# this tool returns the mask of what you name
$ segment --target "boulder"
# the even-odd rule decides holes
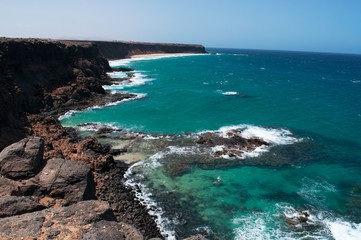
[[[89,167],[84,163],[77,162],[70,160],[66,160],[58,158],[54,158],[49,160],[44,168],[37,176],[35,180],[39,186],[40,190],[45,193],[52,197],[57,198],[61,198],[65,200],[67,204],[75,203],[83,200],[94,199],[95,186],[92,173]]]
[[[26,138],[19,141],[5,148],[0,154],[0,174],[8,178],[13,179],[27,179],[34,176],[38,171],[41,163],[43,159],[44,141],[41,137],[34,137],[32,138]]]
[[[0,175],[0,197],[9,196],[17,189],[17,185],[16,182],[6,178]]]
[[[44,206],[40,204],[36,201],[29,197],[9,196],[5,196],[7,197],[0,198],[0,218],[1,218],[18,215],[22,214],[41,210],[45,208]]]
[[[0,219],[0,239],[79,239],[92,229],[92,225],[102,221],[102,220],[113,221],[115,218],[111,209],[107,202],[99,201],[85,201],[67,207],[53,208],[6,218]]]

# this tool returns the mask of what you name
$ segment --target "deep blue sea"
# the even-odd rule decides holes
[[[128,67],[135,69],[132,79],[103,87],[107,90],[138,93],[137,99],[105,107],[98,107],[79,112],[72,112],[61,118],[63,125],[70,126],[93,122],[111,125],[120,129],[161,134],[177,134],[176,141],[170,137],[165,137],[154,145],[157,138],[149,136],[136,146],[143,155],[143,161],[135,163],[126,174],[128,185],[140,189],[137,194],[157,218],[157,222],[167,239],[184,238],[198,233],[213,239],[361,239],[361,55],[229,49],[207,49],[212,55],[173,56],[118,60],[109,62],[114,67]],[[217,163],[227,160],[229,164],[204,164],[204,159],[223,146],[217,146],[210,149],[202,149],[196,144],[189,143],[190,133],[212,132],[226,138],[233,129],[242,129],[241,136],[247,138],[257,137],[271,144],[235,157],[217,156]],[[120,79],[126,77],[127,73],[114,71],[110,76]],[[172,174],[180,166],[185,170]]]

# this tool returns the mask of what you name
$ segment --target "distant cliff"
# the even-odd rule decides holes
[[[96,44],[100,51],[103,56],[109,59],[118,59],[127,58],[133,55],[141,54],[164,53],[207,53],[204,46],[200,45],[188,44],[176,44],[154,43],[142,43],[132,42],[110,41],[92,41],[92,43]]]

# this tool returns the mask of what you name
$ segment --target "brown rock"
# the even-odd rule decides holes
[[[144,239],[142,235],[137,229],[130,225],[125,223],[119,222],[121,223],[107,221],[103,220],[94,224],[82,234],[81,239],[84,240],[96,240],[100,239],[113,240],[117,240],[121,239],[128,240],[142,240]]]
[[[77,239],[81,239],[81,236],[85,234],[88,229],[91,229],[92,225],[103,220],[112,221],[115,219],[108,203],[100,201],[86,201],[67,207],[46,209],[38,212],[28,213],[17,216],[4,218],[0,220],[0,239]]]
[[[52,197],[59,198],[63,198],[68,204],[78,202],[84,200],[90,199],[94,199],[94,188],[95,188],[92,174],[90,168],[86,164],[69,160],[67,160],[56,158],[54,158],[49,160],[44,168],[36,178],[35,180],[38,184],[41,190],[42,191],[48,194]]]
[[[0,218],[18,215],[22,214],[36,211],[44,209],[45,207],[29,197],[7,196],[6,197],[0,198]]]
[[[16,182],[8,179],[2,176],[0,176],[0,197],[9,196],[13,193],[12,192],[16,190],[17,186]]]
[[[26,138],[5,148],[0,154],[0,173],[5,176],[12,179],[24,179],[29,178],[35,175],[43,158],[44,140],[38,137],[34,137],[32,138]]]

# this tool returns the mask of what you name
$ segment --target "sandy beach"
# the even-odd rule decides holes
[[[176,56],[180,55],[182,56],[195,55],[199,55],[202,53],[154,53],[150,54],[136,54],[131,56],[130,58],[134,59],[137,58],[144,58],[159,57]]]

